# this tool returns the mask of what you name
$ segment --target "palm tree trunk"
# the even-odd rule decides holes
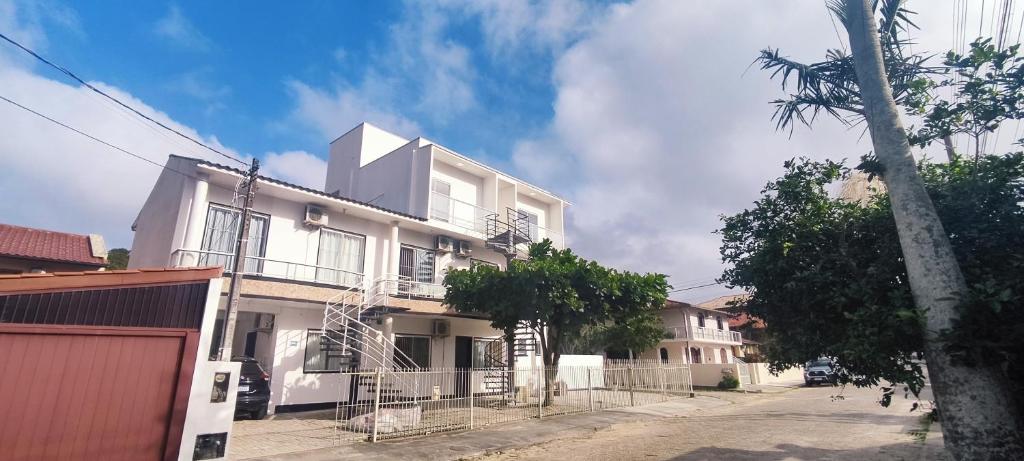
[[[885,72],[871,0],[845,0],[847,26],[856,74],[875,153],[884,168],[883,179],[889,192],[911,289],[917,306],[925,315],[925,348],[932,387],[942,416],[942,427],[947,446],[957,460],[1024,459],[1024,446],[1020,433],[1021,426],[1014,411],[1013,397],[1001,372],[993,367],[971,366],[953,362],[939,333],[952,327],[958,316],[957,309],[968,289],[948,238],[920,178]]]

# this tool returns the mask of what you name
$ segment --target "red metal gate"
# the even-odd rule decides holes
[[[175,457],[181,437],[181,430],[196,350],[197,332],[183,329],[0,324],[0,449],[0,460],[161,460]]]

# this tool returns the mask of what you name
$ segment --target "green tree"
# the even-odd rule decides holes
[[[933,388],[946,420],[943,430],[952,452],[959,459],[996,457],[1024,451],[1024,443],[1019,435],[1020,419],[1005,404],[1013,396],[1000,370],[985,363],[967,364],[954,360],[944,334],[960,321],[960,311],[969,290],[954,253],[949,236],[926,191],[910,150],[909,136],[900,119],[898,106],[912,107],[917,103],[913,98],[926,92],[930,82],[923,58],[902,55],[907,40],[901,36],[912,23],[900,0],[873,2],[866,0],[844,0],[830,3],[832,10],[847,30],[851,52],[829,51],[826,62],[804,65],[782,58],[777,51],[763,50],[760,60],[764,69],[772,69],[786,81],[792,75],[796,77],[798,91],[787,99],[776,101],[779,127],[792,126],[794,120],[812,123],[803,113],[808,110],[815,114],[824,111],[846,122],[866,122],[876,157],[871,170],[882,178],[887,188],[906,274],[905,284],[910,286],[915,304],[924,320],[923,336]],[[880,20],[876,21],[874,8],[880,4]]]
[[[129,250],[122,248],[115,248],[108,251],[106,269],[113,270],[122,270],[127,268],[129,257]]]
[[[906,384],[915,394],[924,384],[923,371],[913,356],[925,351],[924,317],[913,298],[889,196],[883,192],[866,202],[852,202],[828,195],[830,183],[848,178],[851,171],[836,162],[787,161],[785,175],[767,185],[752,208],[724,218],[722,256],[731,266],[722,277],[729,285],[743,287],[751,293],[743,308],[767,323],[765,348],[772,369],[780,370],[799,365],[811,358],[826,356],[835,359],[840,382],[861,386],[878,385],[882,380]],[[1001,378],[1013,386],[1010,398],[1002,403],[1017,414],[1024,412],[1024,401],[1014,397],[1024,392],[1024,341],[1024,258],[1024,152],[1000,156],[981,156],[977,162],[958,158],[950,163],[923,162],[918,168],[924,184],[948,233],[969,289],[958,309],[958,321],[942,335],[952,360],[966,366],[986,366],[1001,370]],[[1010,445],[1017,434],[1002,434],[1003,441]]]
[[[658,314],[667,299],[668,284],[663,274],[640,274],[606,268],[594,262],[580,258],[569,249],[556,250],[549,239],[531,246],[526,261],[513,260],[505,272],[483,266],[447,272],[443,283],[446,288],[445,304],[461,312],[470,312],[488,315],[493,327],[503,331],[508,340],[518,325],[525,324],[539,337],[540,352],[546,369],[545,378],[547,390],[544,401],[545,406],[553,404],[554,384],[561,355],[568,342],[580,337],[587,329],[606,328],[615,331],[621,344],[639,348],[653,347],[664,335]]]

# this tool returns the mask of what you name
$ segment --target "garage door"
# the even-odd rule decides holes
[[[0,460],[157,460],[164,459],[185,345],[186,332],[175,330],[6,325],[0,327],[0,410]]]

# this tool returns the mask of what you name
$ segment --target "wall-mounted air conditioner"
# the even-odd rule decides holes
[[[310,204],[306,206],[304,223],[308,226],[315,227],[322,227],[328,225],[328,217],[325,210],[319,206]]]
[[[264,331],[269,332],[273,331],[274,327],[275,319],[275,315],[266,313],[257,313],[255,319],[255,329],[258,331]]]
[[[432,323],[432,327],[431,331],[432,336],[437,337],[446,337],[450,335],[450,321],[446,319],[435,319]]]
[[[455,255],[458,257],[465,258],[470,256],[472,252],[471,242],[464,240],[457,240],[455,246]]]
[[[447,236],[439,235],[435,237],[435,246],[436,250],[440,252],[447,253],[452,252],[454,247],[454,242],[452,238]]]

